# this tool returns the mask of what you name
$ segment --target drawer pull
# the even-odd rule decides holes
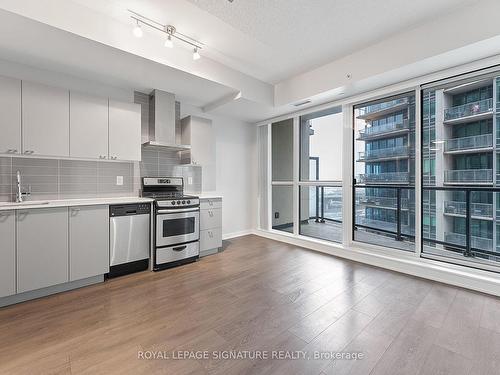
[[[188,247],[185,245],[183,246],[181,246],[172,248],[173,251],[179,252],[184,250]]]
[[[213,232],[211,231],[208,232],[210,238],[213,238]]]
[[[212,217],[213,217],[213,211],[209,211],[209,216]]]

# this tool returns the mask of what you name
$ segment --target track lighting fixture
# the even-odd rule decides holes
[[[143,31],[141,27],[143,25],[167,35],[163,46],[169,48],[173,48],[173,38],[186,44],[193,48],[193,60],[199,60],[201,57],[199,51],[203,48],[204,44],[188,36],[177,31],[175,27],[171,25],[164,25],[131,10],[128,10],[131,18],[135,21],[135,25],[133,29],[133,34],[139,38],[143,36]]]

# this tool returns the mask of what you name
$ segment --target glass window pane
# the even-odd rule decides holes
[[[293,233],[293,186],[276,185],[272,185],[272,229]]]
[[[283,121],[272,124],[272,181],[293,181],[293,119],[288,119]]]
[[[342,188],[329,186],[300,186],[300,226],[299,231],[301,235],[336,242],[342,242],[342,235],[343,231],[342,220]]]
[[[499,127],[493,104],[493,89],[497,82],[493,77],[477,77],[466,81],[460,80],[423,91],[423,132],[428,134],[422,145],[422,160],[424,164],[432,162],[433,168],[424,172],[422,196],[423,200],[423,241],[422,256],[438,256],[481,267],[481,264],[494,265],[500,261],[500,247],[497,252],[497,236],[500,232],[496,211],[500,206],[498,193],[491,191],[498,173],[495,168],[494,158],[498,158],[494,149],[499,139],[493,139],[493,129]],[[477,191],[474,186],[482,186]]]
[[[415,171],[415,97],[414,92],[356,106],[354,110],[355,141],[354,170],[355,185],[354,192],[354,240],[386,247],[391,247],[403,250],[414,251],[415,211],[414,177]],[[427,170],[431,170],[431,162],[422,166]]]
[[[329,109],[300,117],[300,179],[303,181],[313,180],[334,181],[340,181],[342,178],[342,134],[343,118],[341,106]]]

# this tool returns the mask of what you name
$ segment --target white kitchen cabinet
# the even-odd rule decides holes
[[[109,210],[108,206],[87,206],[83,207],[69,207],[69,280],[73,281],[104,274],[109,273]]]
[[[216,253],[222,246],[222,198],[200,198],[200,256],[207,256]]]
[[[16,259],[15,218],[15,211],[1,211],[0,214],[0,297],[12,295],[16,293]]]
[[[1,131],[0,144],[0,154],[19,154],[21,151],[21,81],[16,79],[5,77],[0,77],[0,127]]]
[[[16,212],[17,230],[17,293],[25,292],[68,282],[68,207],[55,208],[20,210]]]
[[[122,160],[141,161],[141,108],[139,104],[116,101],[109,99],[109,158],[113,160],[117,159]]]
[[[195,116],[189,116],[181,120],[181,127],[182,131],[181,144],[191,145],[191,149],[187,151],[182,151],[182,156],[183,162],[199,165],[201,165],[203,172],[202,191],[214,191],[216,187],[215,173],[216,159],[216,140],[214,131],[211,120]]]
[[[69,157],[69,90],[63,89],[30,82],[22,81],[22,123],[23,153],[30,155],[52,156]]]
[[[89,158],[104,159],[108,157],[108,99],[84,94],[72,91],[70,94],[70,157]]]

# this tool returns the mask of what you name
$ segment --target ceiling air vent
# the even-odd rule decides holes
[[[311,103],[311,100],[308,99],[301,102],[295,103],[294,102],[293,106],[298,107]]]

